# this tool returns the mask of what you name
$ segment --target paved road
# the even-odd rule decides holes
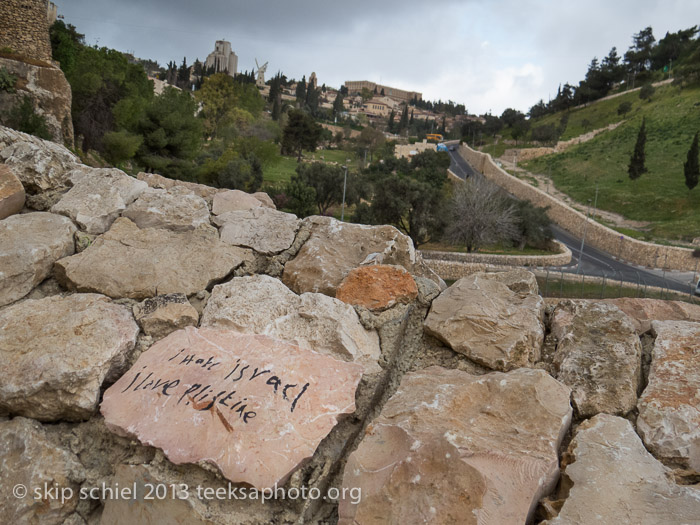
[[[667,272],[638,267],[619,260],[609,254],[596,249],[588,245],[584,246],[583,255],[580,257],[581,240],[562,229],[553,225],[553,230],[555,238],[567,246],[572,252],[572,263],[564,267],[550,267],[551,271],[563,271],[567,273],[579,273],[585,275],[605,277],[609,279],[639,283],[639,287],[650,286],[666,288],[689,294],[695,276],[693,272]],[[451,162],[450,170],[462,179],[482,175],[477,171],[456,151],[449,151]]]

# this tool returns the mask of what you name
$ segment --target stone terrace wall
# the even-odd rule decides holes
[[[621,234],[594,221],[589,220],[585,241],[592,246],[630,262],[648,267],[693,271],[698,261],[692,255],[692,250],[688,249],[654,244],[630,238]],[[549,207],[548,214],[551,220],[572,234],[582,237],[586,216],[537,188],[508,174],[494,163],[490,155],[475,151],[465,145],[460,145],[459,152],[474,168],[483,173],[486,178],[497,184],[519,199],[525,199],[539,207]]]
[[[528,256],[524,255],[507,255],[472,253],[447,252],[437,251],[422,251],[420,252],[424,260],[429,261],[435,260],[456,262],[461,263],[476,263],[509,267],[532,266],[530,267],[562,266],[570,263],[572,255],[570,250],[563,244],[557,241],[553,241],[554,245],[553,249],[559,252],[551,255]]]
[[[0,19],[0,48],[9,47],[16,53],[28,58],[51,62],[51,49],[49,37],[49,28],[47,16],[47,4],[45,0],[2,0],[0,8],[2,12]]]

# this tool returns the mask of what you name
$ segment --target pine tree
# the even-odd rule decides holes
[[[644,118],[638,134],[634,150],[630,159],[630,163],[628,167],[628,173],[631,180],[637,180],[642,174],[647,172],[645,165],[645,147],[646,137],[645,120]]]
[[[692,190],[698,183],[700,176],[699,154],[698,147],[698,132],[696,132],[691,146],[688,152],[686,161],[684,164],[685,183],[689,190]]]

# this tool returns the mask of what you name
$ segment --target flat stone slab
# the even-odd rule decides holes
[[[552,316],[551,332],[557,342],[553,362],[557,379],[572,388],[572,404],[577,415],[586,418],[602,412],[617,415],[624,415],[635,408],[641,377],[641,343],[632,323],[626,314],[612,304],[565,300],[558,304]]]
[[[279,253],[291,247],[294,241],[301,222],[295,215],[274,210],[267,207],[263,206],[241,211],[232,211],[216,216],[213,221],[220,229],[220,239],[228,244],[250,248],[264,255],[270,255]]]
[[[228,212],[235,211],[244,211],[263,206],[263,201],[259,199],[255,196],[239,190],[224,190],[214,194],[212,202],[212,213],[216,215],[221,215]]]
[[[150,228],[140,229],[127,218],[118,218],[108,232],[97,238],[91,246],[77,255],[59,260],[55,266],[56,279],[64,286],[71,290],[102,293],[114,298],[144,299],[153,296],[180,292],[189,295],[205,289],[211,284],[227,276],[252,256],[248,250],[231,246],[220,241],[216,229],[210,226],[203,226],[195,230],[180,233]]]
[[[320,442],[336,424],[339,416],[354,412],[356,389],[362,374],[362,366],[337,360],[266,336],[243,334],[229,330],[190,327],[173,333],[156,343],[140,356],[132,368],[105,392],[101,408],[108,428],[120,434],[135,438],[145,444],[161,448],[167,457],[176,464],[202,462],[212,463],[231,481],[248,483],[259,489],[280,484],[307,458],[311,457]]]
[[[607,414],[600,414],[581,423],[567,451],[563,485],[566,489],[556,507],[563,505],[557,516],[541,523],[549,525],[578,524],[634,524],[645,525],[697,523],[700,515],[700,495],[697,487],[677,485],[671,481],[670,472],[648,452],[628,420]]]
[[[311,235],[294,258],[285,265],[283,276],[283,282],[296,293],[316,292],[335,297],[337,288],[351,270],[364,264],[385,264],[401,266],[411,271],[417,263],[418,259],[411,239],[391,226],[373,226],[345,223],[330,217],[313,216],[303,220],[311,228]]]
[[[615,305],[628,315],[634,324],[637,333],[641,334],[651,330],[652,321],[665,321],[670,320],[700,322],[700,305],[679,301],[672,301],[656,299],[640,298],[629,298],[624,297],[620,298],[603,300]]]
[[[25,190],[20,180],[13,173],[7,165],[0,165],[0,220],[20,212],[24,206],[25,200]]]
[[[128,218],[140,228],[160,228],[178,232],[193,230],[202,225],[210,224],[210,213],[207,203],[203,198],[193,194],[186,188],[175,186],[168,190],[163,190],[148,188],[140,194],[138,198],[127,207],[122,216]]]
[[[409,303],[417,298],[418,290],[415,280],[404,268],[390,265],[370,265],[351,270],[336,291],[336,298],[351,305],[362,306],[371,310],[381,310],[389,308],[398,303]]]
[[[37,300],[29,299],[0,310],[0,359],[3,363],[3,378],[0,382],[0,413],[19,415],[43,421],[76,420],[88,419],[96,410],[103,382],[122,372],[129,352],[134,348],[139,329],[128,308],[111,302],[107,297],[95,294],[76,294],[65,297],[53,296]]]
[[[360,502],[347,497],[339,503],[339,525],[402,523],[469,523],[520,524],[529,522],[541,497],[553,489],[559,477],[558,448],[571,422],[570,390],[543,371],[523,368],[507,373],[493,373],[478,376],[437,366],[404,375],[397,391],[383,407],[380,415],[370,424],[360,445],[349,457],[344,470],[342,486],[346,491],[361,489]]]
[[[653,321],[651,327],[656,336],[653,351],[648,383],[638,403],[639,413],[637,424],[638,431],[645,444],[658,459],[690,469],[700,474],[700,323],[677,321]]]
[[[459,280],[440,294],[433,302],[424,325],[426,333],[442,341],[455,351],[463,354],[479,364],[498,370],[510,370],[518,367],[532,366],[539,358],[544,336],[544,302],[540,296],[518,286],[519,293],[514,292],[504,281],[509,282],[509,275],[478,273]],[[522,282],[519,271],[512,279],[514,283]]]
[[[154,173],[149,173],[141,172],[137,174],[137,179],[146,182],[150,188],[163,189],[168,190],[174,188],[183,189],[194,195],[202,197],[210,207],[215,194],[225,190],[201,184],[171,179]]]
[[[73,254],[75,250],[74,235],[78,228],[66,217],[44,212],[36,212],[27,214],[13,215],[0,221],[0,307],[22,298],[49,276],[55,261]]]
[[[76,222],[82,230],[92,234],[101,234],[108,230],[116,218],[148,187],[146,183],[129,176],[119,169],[94,169],[90,171],[78,170],[70,177],[74,185],[51,209],[52,212],[68,216]]]

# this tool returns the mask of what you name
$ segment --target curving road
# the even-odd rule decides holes
[[[566,245],[572,251],[572,263],[564,267],[550,267],[550,270],[568,273],[579,273],[584,275],[604,277],[610,279],[627,281],[633,283],[639,283],[640,287],[651,286],[665,288],[685,293],[690,293],[694,286],[695,272],[669,272],[636,266],[617,259],[609,254],[585,244],[581,254],[581,240],[555,225],[551,225],[555,239]],[[456,151],[449,150],[451,163],[450,170],[459,177],[465,180],[470,177],[484,176],[477,171]]]

